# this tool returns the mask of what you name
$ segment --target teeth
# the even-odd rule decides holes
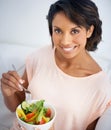
[[[64,51],[71,51],[75,48],[73,47],[69,47],[71,48],[63,48]]]

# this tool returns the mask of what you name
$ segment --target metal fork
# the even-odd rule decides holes
[[[24,88],[21,84],[22,89],[25,91],[26,96],[26,100],[30,100],[31,98],[31,93],[28,89]],[[18,70],[19,70],[23,67],[21,67],[17,70],[14,64],[12,64],[12,69],[13,67],[14,71],[18,72]]]

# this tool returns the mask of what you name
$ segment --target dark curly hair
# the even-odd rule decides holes
[[[80,26],[82,26],[86,28],[88,30],[92,24],[94,26],[94,30],[92,35],[91,37],[87,39],[86,50],[91,51],[95,51],[97,48],[98,43],[101,41],[102,37],[102,22],[99,17],[98,9],[94,2],[93,2],[90,0],[58,0],[58,1],[51,5],[47,16],[49,29],[50,34],[52,37],[52,22],[54,18],[55,14],[56,14],[62,11],[63,12],[64,12],[67,17],[74,23]]]

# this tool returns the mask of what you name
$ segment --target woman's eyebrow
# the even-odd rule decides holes
[[[77,27],[72,27],[72,29],[74,29],[83,28],[80,26],[75,26]]]
[[[55,26],[51,26],[55,28],[59,28],[61,27]]]
[[[71,28],[81,28],[81,26],[79,25],[75,25],[75,26]],[[60,27],[56,25],[52,25],[52,27],[55,27],[60,28]]]

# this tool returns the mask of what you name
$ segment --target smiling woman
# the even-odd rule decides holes
[[[71,58],[75,55],[78,55],[75,53],[79,53],[79,51],[85,48],[86,44],[86,39],[91,37],[90,36],[92,35],[94,28],[93,24],[88,30],[85,30],[87,29],[79,25],[77,25],[73,23],[67,18],[63,12],[60,12],[58,15],[57,13],[53,20],[52,25],[52,31],[53,29],[52,36],[54,46],[60,50],[62,55],[64,55],[64,57]],[[62,22],[63,21],[65,22]]]
[[[94,52],[97,48],[101,40],[102,30],[102,22],[99,15],[97,6],[93,1],[89,0],[58,0],[50,6],[49,11],[47,17],[48,23],[52,44],[44,46],[37,50],[27,57],[25,64],[25,69],[24,73],[22,77],[15,71],[10,71],[2,74],[1,83],[1,88],[4,99],[6,105],[12,112],[16,110],[16,108],[22,101],[26,99],[25,92],[20,89],[20,85],[22,85],[26,88],[28,88],[32,95],[32,99],[44,99],[55,106],[57,114],[54,124],[53,130],[94,130],[97,121],[107,109],[110,105],[111,99],[111,85],[109,81],[108,77],[104,71],[95,59],[90,55],[90,51]],[[20,81],[26,81],[23,83]],[[16,124],[19,126],[21,124]]]

